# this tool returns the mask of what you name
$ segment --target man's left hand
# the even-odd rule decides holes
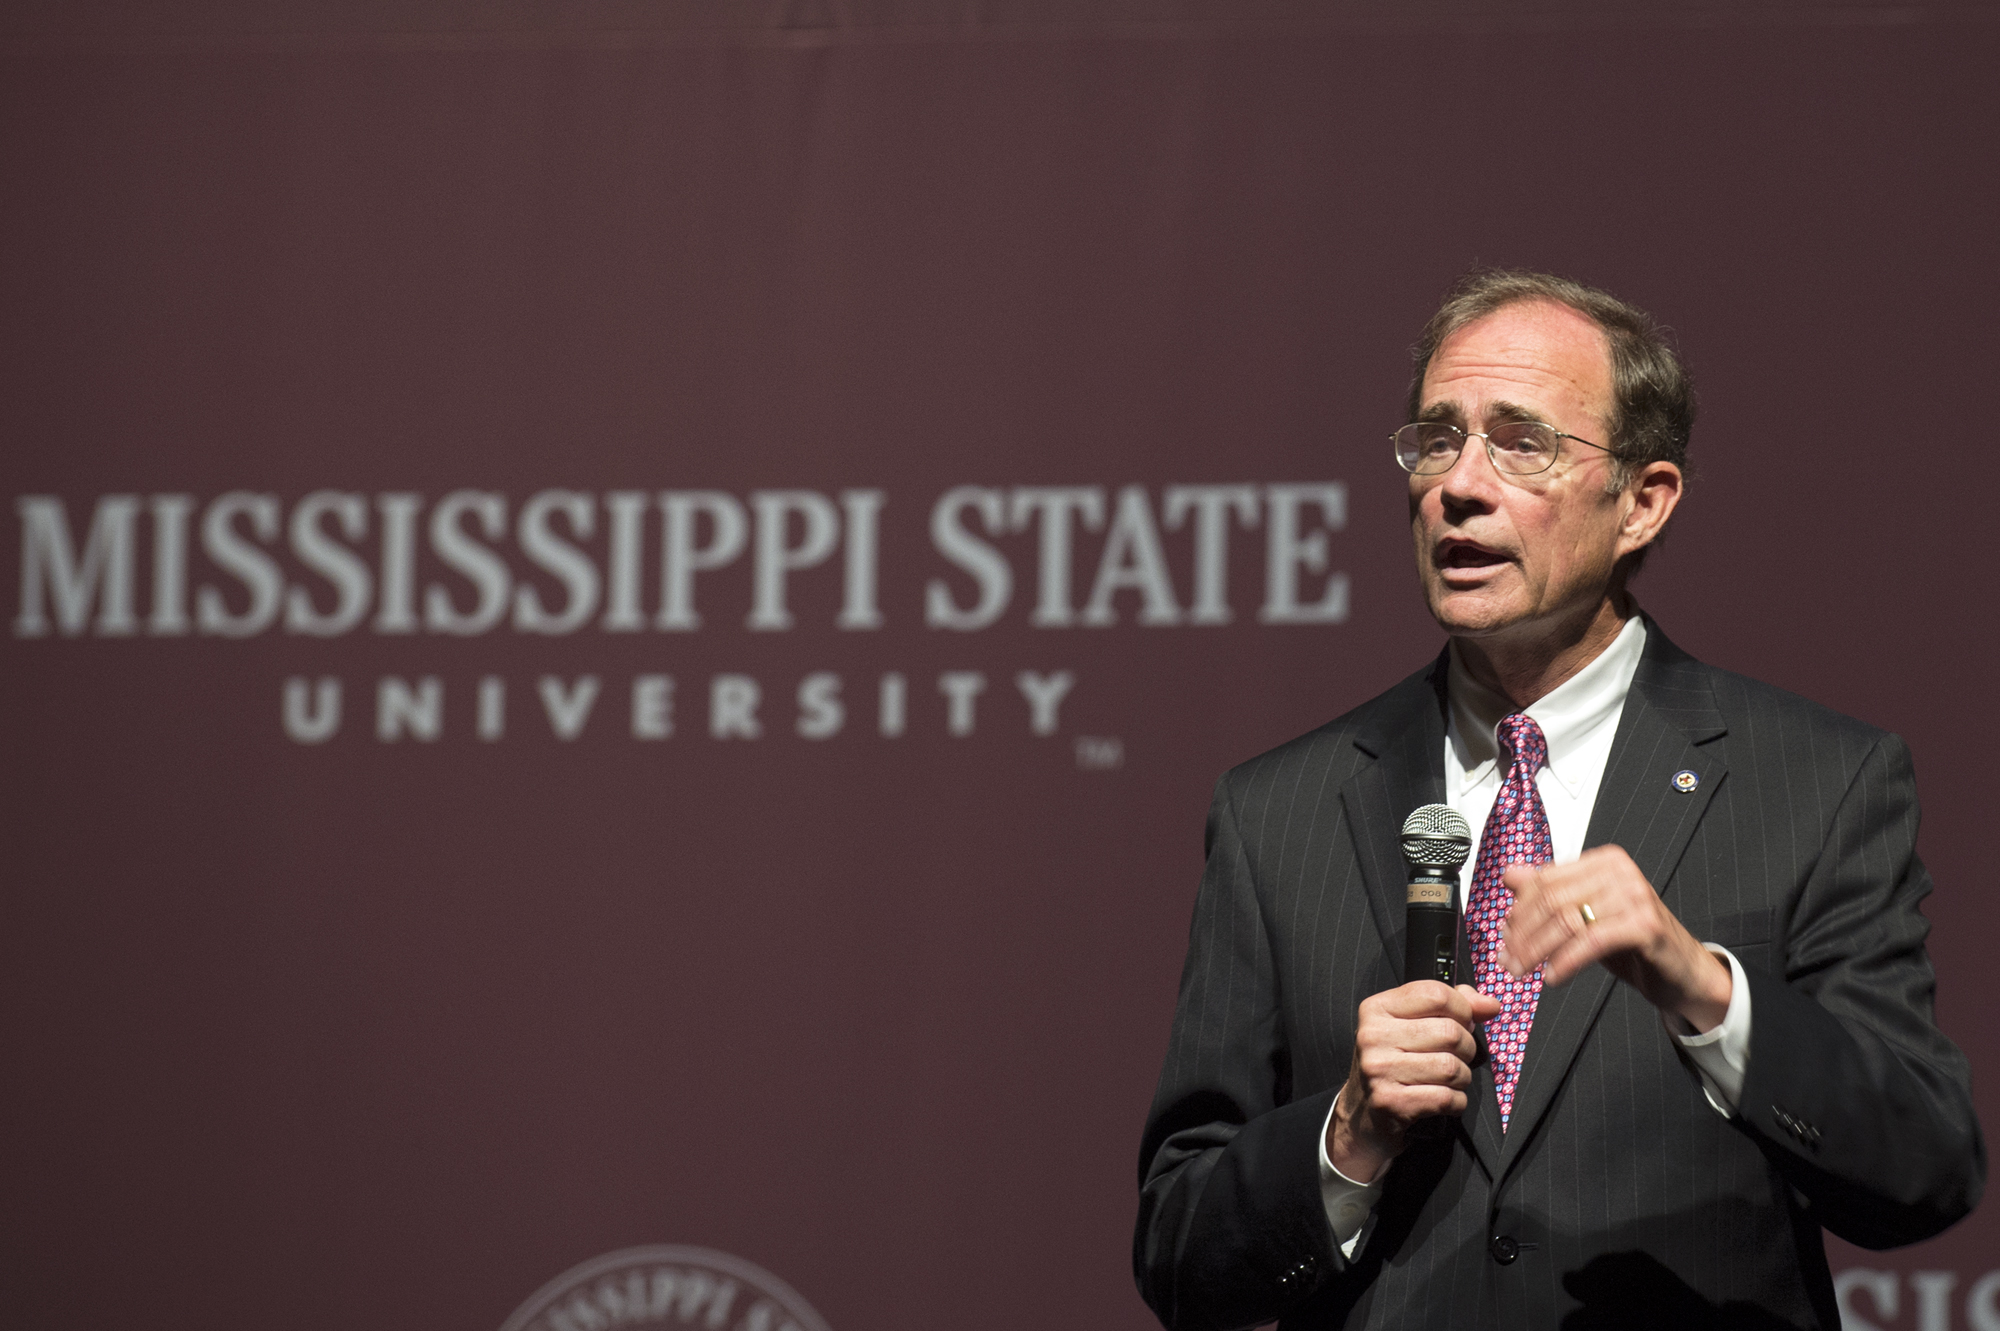
[[[1710,1031],[1722,1022],[1732,995],[1732,975],[1726,961],[1708,952],[1677,920],[1624,849],[1603,845],[1586,850],[1576,861],[1563,865],[1511,865],[1502,879],[1517,901],[1502,927],[1501,965],[1518,978],[1545,964],[1544,985],[1560,985],[1595,961],[1641,993],[1655,1008],[1678,1015],[1697,1032]]]

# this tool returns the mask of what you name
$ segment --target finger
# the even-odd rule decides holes
[[[1582,899],[1621,899],[1630,891],[1636,876],[1617,872],[1620,860],[1582,859],[1565,863],[1521,864],[1510,865],[1503,873],[1503,881],[1516,896],[1515,912],[1527,911],[1534,915],[1559,913]],[[1643,887],[1643,877],[1635,879]]]
[[[1436,980],[1418,980],[1374,996],[1367,1002],[1376,1004],[1381,1011],[1392,1017],[1411,1019],[1449,1013],[1456,996],[1451,988]]]
[[[1498,1015],[1502,1008],[1499,998],[1483,993],[1470,985],[1458,985],[1455,991],[1465,999],[1470,1014],[1477,1020],[1487,1020]]]
[[[1597,927],[1583,920],[1581,905],[1586,889],[1571,888],[1546,891],[1532,912],[1514,911],[1502,923],[1501,963],[1517,976],[1523,975],[1562,947]],[[1614,909],[1608,906],[1593,911]]]
[[[1647,941],[1646,920],[1626,913],[1581,930],[1565,944],[1552,949],[1544,964],[1544,985],[1560,985],[1589,966],[1612,956],[1642,948]]]
[[[1542,870],[1547,867],[1523,861],[1507,865],[1502,872],[1502,882],[1515,895],[1518,907],[1535,899],[1546,881]]]
[[[1470,1068],[1454,1060],[1425,1067],[1412,1066],[1402,1069],[1410,1080],[1385,1078],[1372,1084],[1368,1098],[1369,1110],[1407,1121],[1447,1114],[1457,1115],[1465,1112],[1472,1078]]]
[[[1523,865],[1510,865],[1502,879],[1516,897],[1507,917],[1516,929],[1536,930],[1555,917],[1567,899],[1564,882],[1553,874],[1551,866]]]
[[[1448,1086],[1462,1089],[1470,1080],[1470,1068],[1464,1060],[1451,1053],[1404,1053],[1395,1060],[1388,1079],[1405,1086]]]
[[[1463,1062],[1450,1052],[1414,1052],[1392,1047],[1376,1047],[1361,1050],[1357,1061],[1370,1099],[1377,1098],[1378,1088],[1395,1085],[1449,1084],[1457,1075],[1452,1065]]]
[[[1491,1015],[1487,1010],[1489,1006],[1497,1005],[1497,1001],[1489,998],[1470,985],[1460,984],[1451,991],[1448,1004],[1441,1014],[1469,1032],[1477,1022]]]
[[[1517,909],[1552,910],[1561,899],[1593,881],[1599,875],[1591,867],[1577,861],[1561,864],[1551,862],[1529,863],[1524,861],[1507,866],[1502,875],[1502,881],[1515,895]]]
[[[1606,906],[1635,905],[1656,896],[1649,882],[1619,847],[1594,847],[1576,861],[1538,866],[1534,876],[1534,892],[1538,897],[1551,898],[1546,904],[1552,909],[1563,903],[1590,901],[1601,910]]]
[[[1502,922],[1502,942],[1498,959],[1507,970],[1518,978],[1532,970],[1556,950],[1569,942],[1582,926],[1581,918],[1550,914],[1537,919],[1521,921],[1512,916]]]
[[[1503,885],[1512,893],[1514,900],[1507,917],[1523,924],[1530,924],[1541,919],[1547,912],[1548,908],[1544,883],[1537,866],[1524,864],[1509,865],[1502,875]]]
[[[1461,1089],[1470,1084],[1471,1074],[1468,1062],[1450,1053],[1410,1053],[1381,1054],[1372,1059],[1370,1101],[1378,1099],[1377,1088],[1443,1086]]]
[[[1643,878],[1613,882],[1593,880],[1580,890],[1572,888],[1558,910],[1534,934],[1510,934],[1504,921],[1501,963],[1517,975],[1526,973],[1514,966],[1544,964],[1544,983],[1559,984],[1590,964],[1619,952],[1654,952],[1663,936],[1686,930],[1661,904]],[[1595,918],[1586,922],[1580,908],[1588,900]]]
[[[1370,1097],[1370,1107],[1406,1122],[1432,1117],[1461,1115],[1467,1110],[1468,1098],[1464,1091],[1441,1085],[1383,1086],[1381,1095]]]
[[[1568,887],[1580,880],[1599,876],[1603,871],[1603,863],[1587,858],[1558,863],[1553,861],[1534,864],[1523,862],[1515,866],[1530,872],[1541,889],[1556,890]]]
[[[1395,1060],[1406,1057],[1421,1059],[1441,1056],[1467,1062],[1475,1056],[1477,1045],[1473,1029],[1449,1018],[1438,1017],[1411,1021],[1391,1020],[1366,1025],[1357,1033],[1356,1048],[1364,1072],[1370,1076],[1400,1076]]]
[[[1413,1053],[1449,1052],[1460,1058],[1470,1058],[1477,1046],[1470,1026],[1449,1018],[1439,1017],[1410,1022],[1397,1029],[1394,1047]]]
[[[1590,965],[1600,960],[1612,949],[1606,946],[1607,940],[1593,930],[1589,936],[1578,938],[1552,951],[1543,961],[1543,983],[1545,987],[1554,987],[1563,984]]]

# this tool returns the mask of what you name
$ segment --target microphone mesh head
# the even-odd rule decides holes
[[[1403,825],[1401,843],[1404,856],[1410,864],[1456,870],[1464,864],[1471,851],[1470,827],[1465,819],[1449,805],[1433,804],[1420,807],[1411,813]]]

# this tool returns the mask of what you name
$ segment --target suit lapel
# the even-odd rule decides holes
[[[1712,797],[1727,775],[1722,746],[1710,744],[1727,730],[1712,700],[1704,668],[1680,651],[1649,620],[1647,649],[1627,698],[1587,830],[1585,846],[1622,845],[1661,896],[1671,899],[1672,875]],[[1594,965],[1559,988],[1545,989],[1539,998],[1508,1130],[1501,1139],[1496,1108],[1491,1110],[1493,1139],[1505,1141],[1500,1160],[1502,1172],[1510,1168],[1539,1126],[1616,982],[1604,968]],[[1684,791],[1674,778],[1685,771],[1695,774],[1693,789]],[[1475,1136],[1489,1127],[1481,1118]]]
[[[1414,808],[1443,799],[1443,747],[1445,740],[1442,696],[1445,657],[1441,656],[1432,672],[1408,679],[1383,711],[1378,724],[1356,735],[1354,744],[1374,758],[1341,786],[1340,795],[1375,922],[1394,972],[1400,976],[1406,927],[1406,883],[1400,840],[1402,823]]]

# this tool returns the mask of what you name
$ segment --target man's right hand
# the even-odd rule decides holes
[[[1499,1015],[1500,1002],[1464,984],[1452,989],[1434,980],[1412,982],[1366,999],[1359,1008],[1355,1049],[1348,1079],[1340,1092],[1328,1130],[1327,1155],[1341,1175],[1360,1183],[1372,1183],[1405,1146],[1409,1127],[1422,1118],[1464,1113],[1476,1044],[1473,1024]]]

